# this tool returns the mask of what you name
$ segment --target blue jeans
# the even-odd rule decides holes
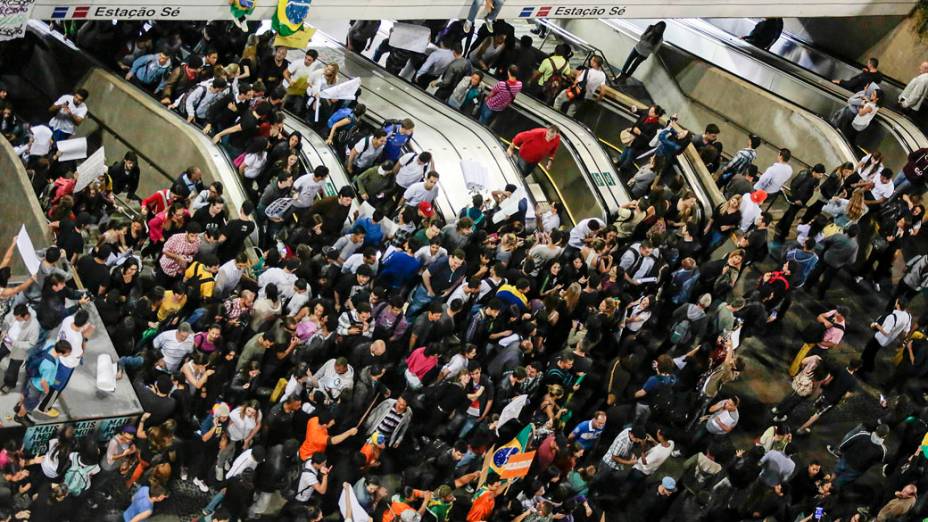
[[[837,477],[836,480],[836,485],[839,487],[848,485],[856,481],[863,473],[850,467],[843,456],[838,461],[835,469]]]
[[[140,368],[144,365],[144,356],[124,356],[119,358],[118,363],[119,366],[126,370],[134,370]]]
[[[477,418],[470,415],[467,415],[459,431],[458,439],[462,439],[467,436],[470,432],[479,422]]]
[[[481,0],[473,0],[468,14],[467,19],[473,22],[476,18],[479,11],[485,2]],[[497,18],[501,9],[502,9],[504,0],[493,0],[493,10],[486,16],[486,20],[493,21]]]
[[[433,300],[433,296],[429,296],[423,284],[419,284],[410,297],[410,303],[408,309],[407,307],[406,316],[407,320],[412,321],[421,311],[421,310]]]
[[[488,125],[491,123],[495,116],[496,112],[489,108],[487,104],[484,102],[481,107],[479,113],[479,120],[481,124]]]

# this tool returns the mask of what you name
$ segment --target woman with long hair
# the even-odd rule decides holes
[[[666,22],[660,21],[647,27],[637,43],[631,51],[622,69],[618,81],[622,81],[632,76],[638,67],[652,54],[658,51],[663,41],[663,35],[666,28]]]

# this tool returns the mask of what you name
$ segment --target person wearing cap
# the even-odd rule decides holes
[[[122,430],[113,437],[107,444],[107,449],[100,463],[101,468],[105,471],[112,471],[116,470],[121,466],[123,462],[128,462],[130,457],[138,452],[134,442],[137,429],[132,423],[123,426]]]
[[[349,185],[340,189],[337,195],[317,200],[304,214],[308,222],[315,216],[319,216],[322,220],[322,236],[325,244],[332,244],[340,234],[349,215],[355,194],[354,190]],[[301,222],[304,216],[300,216]]]
[[[166,371],[175,372],[179,369],[181,363],[187,355],[193,352],[193,330],[189,323],[181,322],[177,329],[163,332],[154,338],[153,343],[153,347],[161,352],[164,362]]]
[[[747,193],[742,196],[739,207],[740,217],[740,229],[745,233],[754,226],[757,218],[762,214],[761,204],[767,199],[767,193],[763,190],[754,190],[753,192]]]
[[[518,147],[517,166],[524,177],[532,173],[537,165],[545,160],[545,170],[550,170],[556,153],[560,144],[560,134],[557,125],[550,125],[546,128],[541,127],[520,132],[514,137],[507,151],[508,156],[513,157]]]
[[[781,242],[785,240],[799,211],[806,207],[814,196],[826,172],[824,164],[818,163],[810,169],[803,169],[794,177],[790,180],[789,189],[788,207],[781,218],[776,227],[776,241]]]
[[[661,520],[663,516],[669,509],[677,492],[677,484],[675,479],[669,476],[664,476],[658,484],[656,488],[652,487],[637,500],[628,511],[628,520],[631,522],[644,522]]]
[[[438,194],[438,186],[439,174],[434,171],[429,172],[424,180],[410,185],[401,196],[399,206],[419,207],[422,203],[429,203],[431,208]]]

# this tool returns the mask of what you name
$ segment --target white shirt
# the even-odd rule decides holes
[[[267,153],[263,151],[261,153],[253,154],[246,154],[243,161],[245,167],[243,175],[246,179],[255,179],[260,175],[264,168],[267,158]]]
[[[294,291],[293,295],[287,303],[285,312],[291,316],[296,315],[302,307],[308,303],[310,298],[309,286],[307,284],[307,290],[302,292]]]
[[[560,227],[561,223],[560,216],[555,212],[549,212],[544,213],[541,217],[541,222],[542,228],[544,232],[550,232]]]
[[[761,213],[761,207],[751,200],[751,193],[745,193],[742,197],[739,208],[741,215],[740,229],[743,231],[747,231],[753,226],[756,219]]]
[[[79,331],[75,331],[72,327],[74,323],[74,314],[63,320],[57,336],[58,340],[67,340],[71,346],[71,351],[68,355],[59,357],[60,363],[69,368],[75,368],[80,364],[83,353],[83,334]]]
[[[178,369],[185,356],[193,351],[193,335],[188,335],[187,339],[183,342],[177,340],[178,329],[163,332],[156,337],[153,342],[153,346],[161,351],[166,366],[169,371],[174,372]]]
[[[407,206],[416,206],[421,202],[425,201],[431,203],[434,201],[438,193],[438,186],[436,183],[431,189],[427,189],[423,180],[408,187],[404,193],[403,197]]]
[[[42,125],[39,125],[31,127],[30,132],[32,136],[32,142],[29,149],[29,155],[36,156],[43,156],[49,153],[51,147],[52,135],[52,131],[49,127]]]
[[[343,273],[355,273],[360,266],[364,263],[364,257],[363,252],[356,252],[348,257],[343,264],[341,271]],[[379,261],[381,257],[381,252],[376,250],[376,255],[374,263],[371,267],[372,271],[376,274],[379,269]]]
[[[265,297],[265,289],[267,285],[273,283],[277,287],[280,296],[282,300],[286,300],[294,294],[293,285],[297,279],[296,275],[285,271],[284,269],[276,267],[272,267],[263,272],[259,277],[258,282],[260,288],[259,293],[259,297]]]
[[[285,87],[289,87],[291,83],[299,83],[304,80],[307,86],[312,82],[310,81],[311,73],[324,67],[321,61],[315,59],[310,65],[306,65],[304,60],[296,60],[298,61],[291,62],[287,69],[290,74],[290,79],[289,81],[285,79],[282,83]]]
[[[598,89],[605,84],[607,79],[605,73],[601,70],[589,68],[580,74],[585,76],[586,83],[585,90],[585,99],[590,100],[594,99],[596,97]]]
[[[706,423],[706,429],[710,434],[717,435],[723,435],[729,433],[721,428],[721,422],[732,429],[736,426],[739,419],[739,414],[737,410],[733,411],[729,411],[723,407],[714,413],[713,413]]]
[[[877,105],[869,101],[865,103],[864,107],[869,107],[873,110],[864,115],[857,114],[852,121],[851,126],[858,131],[862,131],[867,128],[871,121],[876,115],[879,109]]]
[[[779,192],[784,184],[789,180],[793,173],[792,167],[787,163],[776,162],[766,169],[763,174],[754,185],[754,190],[765,190],[769,196]]]
[[[925,98],[928,93],[928,73],[922,73],[912,79],[900,94],[898,100],[900,105],[914,111],[918,111]]]
[[[302,176],[295,181],[293,185],[293,190],[298,192],[298,197],[293,201],[293,206],[299,208],[307,208],[311,206],[315,197],[324,189],[326,178],[316,181],[315,176],[310,173]]]
[[[230,412],[227,430],[230,440],[236,442],[244,440],[261,420],[261,414],[259,410],[257,420],[249,416],[244,416],[244,408],[240,406]]]
[[[462,354],[458,353],[458,354],[453,355],[449,362],[442,367],[441,372],[446,374],[445,381],[452,381],[463,371],[468,367],[468,359]]]
[[[447,255],[447,250],[443,247],[438,247],[438,252],[434,255],[431,254],[430,245],[425,245],[415,252],[414,256],[421,266],[427,267],[438,258]]]
[[[68,134],[73,134],[76,128],[76,126],[71,118],[60,109],[49,122],[49,127],[54,130],[58,130]],[[69,108],[72,115],[77,116],[81,118],[85,118],[88,112],[86,103],[82,103],[79,107],[74,103],[74,99],[72,95],[63,95],[56,101],[54,105],[65,105]]]
[[[911,324],[911,317],[908,312],[901,310],[895,310],[886,317],[881,325],[882,328],[890,334],[888,336],[879,331],[875,332],[874,337],[877,342],[884,347],[888,345],[901,335],[909,331]]]
[[[238,266],[234,258],[221,265],[215,277],[215,289],[219,295],[225,295],[233,290],[238,284],[244,272]]]
[[[888,198],[894,193],[894,183],[891,178],[887,183],[883,183],[881,177],[877,174],[872,181],[874,185],[870,192],[876,201],[883,199]]]
[[[601,227],[605,224],[600,220],[596,218],[587,218],[578,223],[570,232],[568,243],[569,246],[579,249],[583,247],[583,241],[585,238],[591,231],[589,224],[595,221],[599,223]]]
[[[307,502],[315,491],[313,486],[319,483],[318,476],[318,472],[315,467],[313,467],[311,459],[306,461],[303,471],[301,474],[297,489],[297,494],[294,498],[300,502]]]
[[[668,441],[669,445],[665,447],[659,443],[646,452],[644,458],[637,461],[633,468],[645,475],[649,476],[656,472],[660,467],[672,454],[675,445],[674,441]],[[645,459],[647,463],[642,463]]]
[[[406,189],[413,184],[422,180],[429,166],[428,164],[421,164],[418,160],[418,152],[407,152],[399,158],[398,163],[400,167],[396,175],[395,180],[396,184]]]
[[[243,473],[247,470],[254,470],[257,466],[257,461],[252,456],[252,449],[250,448],[241,453],[233,462],[225,478],[230,479]]]
[[[355,167],[363,171],[371,166],[380,155],[384,149],[385,143],[379,147],[375,147],[373,143],[374,139],[371,135],[357,141],[353,149],[357,154],[354,160]]]

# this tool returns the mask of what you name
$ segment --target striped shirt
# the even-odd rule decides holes
[[[619,433],[614,440],[607,451],[602,458],[602,462],[614,470],[621,470],[625,468],[612,459],[617,456],[621,458],[626,459],[631,456],[634,444],[630,436],[631,428],[627,428]]]
[[[403,418],[403,414],[396,412],[395,408],[391,408],[389,412],[383,418],[378,426],[376,431],[385,437],[386,440],[389,440],[391,436]]]
[[[505,80],[497,83],[492,89],[485,102],[490,109],[495,112],[499,112],[505,110],[515,99],[517,95],[522,89],[522,81],[509,82]]]

